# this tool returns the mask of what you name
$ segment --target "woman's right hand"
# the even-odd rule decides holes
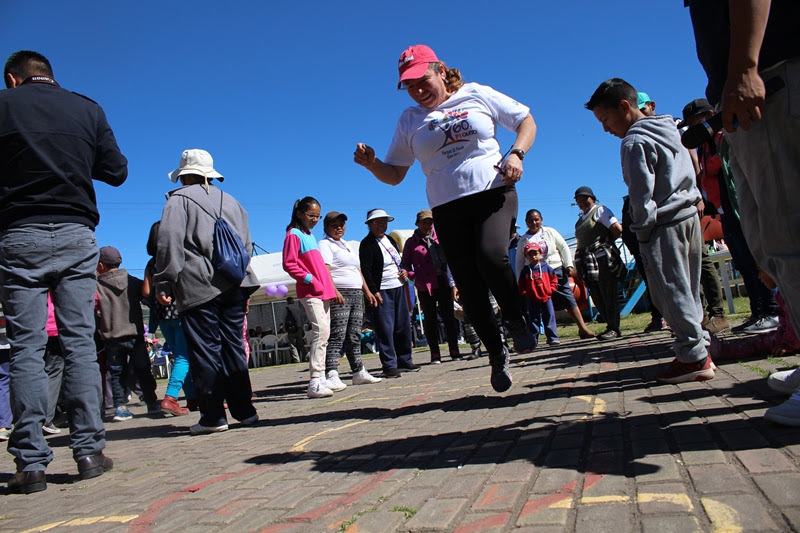
[[[383,300],[382,297],[379,292],[375,292],[374,295],[375,302],[373,306],[376,307],[383,304]]]
[[[363,143],[358,143],[355,150],[354,155],[354,162],[367,168],[368,168],[374,163],[376,158],[374,149],[371,147]]]
[[[367,305],[371,307],[375,307],[377,306],[377,302],[376,298],[371,292],[367,291],[365,291],[364,295],[367,301]]]

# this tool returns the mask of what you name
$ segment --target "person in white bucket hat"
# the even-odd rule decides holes
[[[214,169],[212,156],[204,150],[193,149],[182,152],[178,169],[168,175],[172,181],[180,180],[182,187],[168,193],[159,229],[154,280],[156,297],[162,305],[176,304],[181,317],[201,417],[198,424],[191,426],[190,433],[196,435],[224,431],[229,428],[223,403],[227,400],[231,415],[243,425],[254,425],[259,417],[251,400],[252,393],[242,339],[247,299],[261,286],[249,265],[244,280],[239,284],[233,283],[220,273],[215,272],[211,262],[215,221],[220,214],[233,228],[250,253],[252,248],[247,213],[237,200],[208,182],[212,179],[222,180],[222,176]]]

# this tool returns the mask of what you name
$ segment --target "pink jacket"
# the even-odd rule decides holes
[[[416,229],[410,238],[408,238],[404,244],[401,262],[401,267],[407,270],[409,277],[414,283],[417,291],[422,291],[424,288],[428,294],[432,295],[433,290],[439,289],[439,285],[434,264],[431,258],[423,237],[422,238]],[[438,239],[434,229],[431,238],[438,243]],[[447,275],[451,287],[453,284],[448,269]]]
[[[323,300],[330,300],[336,298],[335,288],[318,247],[316,239],[309,233],[292,227],[286,234],[283,251],[283,268],[296,282],[296,290],[298,298],[319,298]]]

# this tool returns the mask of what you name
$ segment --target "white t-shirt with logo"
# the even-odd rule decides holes
[[[405,110],[398,121],[394,136],[384,162],[399,166],[410,166],[418,159],[427,179],[426,192],[430,207],[435,207],[459,198],[479,192],[502,186],[502,177],[493,168],[500,160],[503,154],[495,137],[497,125],[512,131],[516,130],[529,113],[528,107],[487,86],[467,82],[447,100],[435,109],[430,110],[418,105]]]
[[[362,289],[362,281],[358,251],[353,249],[344,239],[336,240],[327,236],[318,242],[319,250],[326,265],[330,265],[330,271],[334,286],[338,289]]]

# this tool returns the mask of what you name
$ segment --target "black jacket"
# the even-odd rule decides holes
[[[383,253],[375,236],[370,233],[361,241],[359,251],[360,265],[365,281],[371,293],[379,292],[384,264]],[[393,246],[399,251],[399,247],[392,237],[387,234],[386,236]]]
[[[0,229],[32,223],[80,223],[94,229],[99,221],[92,178],[115,186],[121,185],[127,179],[127,160],[120,152],[115,138],[101,107],[90,99],[48,83],[25,83],[19,87],[0,91]]]

